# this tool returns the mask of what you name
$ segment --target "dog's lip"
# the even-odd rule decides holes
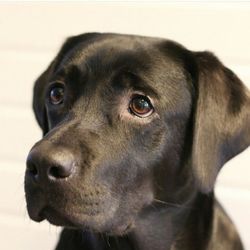
[[[73,218],[67,214],[65,214],[51,207],[47,206],[48,207],[43,208],[39,214],[38,216],[41,220],[41,221],[46,219],[48,221],[52,224],[58,226],[69,226],[73,227],[76,226]]]
[[[33,215],[35,214],[30,214],[30,218],[36,222],[41,222],[45,219],[40,212],[39,214]]]

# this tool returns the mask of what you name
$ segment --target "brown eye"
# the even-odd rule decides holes
[[[57,105],[62,103],[64,99],[64,88],[62,87],[53,87],[50,91],[50,101],[53,105]]]
[[[145,96],[140,95],[136,95],[130,102],[129,107],[129,111],[133,114],[139,117],[143,118],[148,116],[152,114],[153,110],[154,110],[152,104],[151,104],[149,99]]]

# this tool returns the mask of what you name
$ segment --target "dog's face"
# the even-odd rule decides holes
[[[245,123],[249,116],[245,107],[250,104],[246,91],[239,81],[232,73],[227,71],[215,57],[207,53],[192,53],[179,45],[162,39],[106,34],[85,34],[68,40],[49,67],[36,82],[34,94],[34,107],[37,119],[44,132],[45,137],[33,147],[28,157],[25,181],[25,188],[29,215],[36,221],[46,219],[53,224],[72,227],[83,227],[98,231],[116,234],[122,234],[130,229],[143,209],[155,205],[155,201],[174,202],[181,203],[188,199],[197,191],[208,192],[212,189],[217,173],[224,162],[249,145],[249,129]],[[210,78],[216,80],[216,85],[211,89],[212,85],[205,82]],[[240,113],[244,122],[233,122]],[[206,141],[200,127],[202,122],[206,123],[204,126]],[[204,170],[204,165],[209,158],[211,165]],[[233,83],[225,88],[226,77]],[[217,95],[207,97],[208,89]],[[216,112],[214,116],[209,114],[210,108]],[[239,133],[243,133],[245,139],[239,138]],[[224,123],[230,121],[230,126]]]

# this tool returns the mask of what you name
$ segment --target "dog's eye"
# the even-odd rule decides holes
[[[50,97],[49,95],[50,101],[53,105],[57,105],[62,103],[64,99],[64,88],[62,87],[60,87],[56,86],[58,87],[53,87],[50,91]]]
[[[149,99],[145,96],[139,95],[135,95],[131,100],[129,106],[129,111],[133,114],[139,117],[143,118],[148,116],[152,114],[154,110],[152,105]]]

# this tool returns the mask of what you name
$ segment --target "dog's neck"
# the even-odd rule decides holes
[[[198,246],[205,246],[210,234],[211,225],[208,224],[211,223],[213,215],[212,213],[213,209],[213,194],[208,196],[206,195],[198,194],[196,199],[190,205],[178,208],[171,208],[171,209],[152,207],[144,212],[139,218],[136,223],[136,225],[130,237],[136,249],[141,250],[187,250],[202,249]],[[183,242],[191,242],[191,245],[183,245]],[[202,214],[201,211],[205,211]]]
[[[162,206],[150,206],[143,211],[138,218],[132,231],[128,235],[116,237],[98,236],[105,246],[100,249],[125,250],[198,250],[203,249],[208,244],[211,233],[211,224],[213,220],[213,203],[214,201],[213,194],[208,195],[197,194],[197,197],[190,203],[183,206],[169,208]]]
[[[173,228],[173,222],[171,217],[172,215],[167,209],[161,208],[152,208],[144,212],[142,216],[138,219],[134,229],[130,236],[132,240],[135,245],[135,249],[142,250],[162,250],[171,249],[171,246],[174,240],[174,236],[176,233],[176,229]]]

